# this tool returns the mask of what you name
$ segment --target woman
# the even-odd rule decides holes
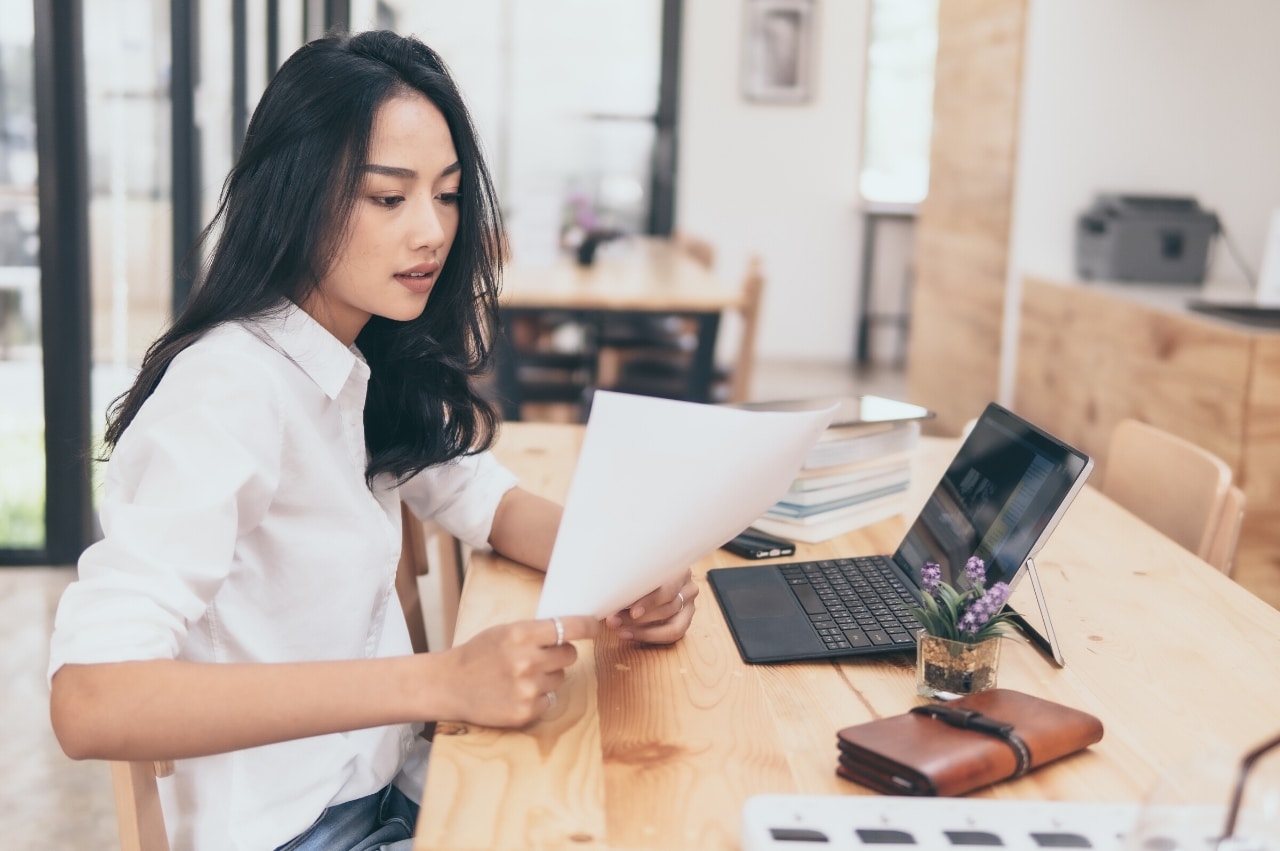
[[[171,328],[149,350],[136,381],[113,408],[105,435],[111,458],[102,515],[104,539],[86,550],[59,608],[51,650],[51,721],[64,750],[75,759],[177,759],[175,775],[161,784],[171,842],[180,848],[382,848],[411,836],[426,755],[419,722],[443,718],[511,728],[532,723],[547,711],[577,654],[570,641],[594,637],[600,625],[588,617],[497,625],[449,651],[413,655],[392,580],[400,552],[400,500],[469,543],[546,570],[561,508],[522,489],[488,454],[498,419],[472,386],[489,359],[483,333],[494,317],[503,239],[495,195],[465,106],[439,56],[416,40],[377,32],[324,38],[304,46],[281,68],[262,97],[222,196],[216,245],[200,285]],[[686,576],[605,621],[623,638],[654,643],[676,642],[689,627],[697,588]]]

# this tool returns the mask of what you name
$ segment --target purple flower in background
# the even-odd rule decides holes
[[[930,562],[926,562],[921,570],[921,587],[926,593],[933,594],[941,584],[941,567],[936,563]]]
[[[965,574],[968,579],[971,586],[975,588],[980,588],[984,586],[985,582],[985,563],[983,559],[977,556],[971,556],[967,561],[965,567]]]

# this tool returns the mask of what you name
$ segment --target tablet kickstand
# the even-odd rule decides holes
[[[1040,632],[1020,613],[1011,606],[1006,606],[1007,611],[1012,615],[1011,621],[1040,652],[1060,667],[1065,667],[1065,661],[1052,624],[1045,598],[1035,565],[1034,559],[1029,557],[1025,563],[1044,627],[1044,633]]]

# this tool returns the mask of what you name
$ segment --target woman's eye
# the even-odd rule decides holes
[[[392,196],[374,196],[373,200],[375,204],[388,208],[394,208],[400,205],[404,200],[404,196],[394,195]]]
[[[462,196],[461,192],[446,192],[438,195],[437,199],[443,203],[449,205],[456,205],[460,200]]]

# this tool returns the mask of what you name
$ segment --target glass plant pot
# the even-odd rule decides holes
[[[922,631],[917,637],[917,691],[921,696],[947,698],[990,689],[996,687],[1000,644],[1000,637],[992,638],[976,643],[966,643],[938,637]]]

